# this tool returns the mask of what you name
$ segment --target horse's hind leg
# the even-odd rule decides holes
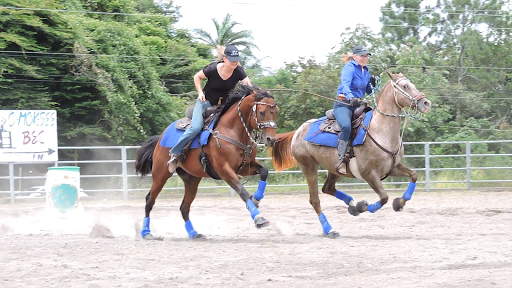
[[[361,213],[367,211],[374,213],[384,206],[388,202],[389,196],[385,191],[382,183],[380,179],[380,175],[374,170],[369,171],[371,172],[363,173],[363,177],[374,191],[378,194],[380,200],[373,204],[369,204],[365,201],[361,201],[357,203],[356,208],[357,212]]]
[[[413,194],[416,187],[417,173],[406,166],[400,162],[390,175],[393,176],[399,176],[403,177],[406,176],[410,178],[411,180],[406,191],[401,198],[395,198],[393,202],[393,209],[397,212],[402,211],[407,201],[411,199]]]
[[[180,209],[183,218],[185,222],[185,227],[190,239],[201,239],[206,238],[205,236],[196,232],[189,218],[190,207],[196,196],[199,184],[202,178],[193,176],[189,174],[182,169],[178,167],[177,172],[180,177],[184,182],[185,188],[185,192],[183,200]]]
[[[350,214],[354,216],[358,216],[360,213],[356,211],[356,208],[353,197],[341,191],[337,190],[335,186],[336,182],[340,179],[341,176],[328,172],[328,175],[326,180],[322,188],[322,192],[328,194],[337,198],[345,202],[348,206],[348,210]]]
[[[320,201],[318,193],[318,165],[314,159],[308,159],[302,162],[308,163],[308,165],[302,164],[300,157],[297,157],[297,164],[305,176],[308,184],[310,199],[309,201],[316,213],[319,219],[323,229],[323,232],[330,238],[339,238],[339,233],[333,230],[321,208]]]

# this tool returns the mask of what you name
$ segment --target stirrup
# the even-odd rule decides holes
[[[342,175],[348,174],[347,173],[347,165],[345,159],[346,158],[342,158],[338,164],[337,164],[335,168],[338,173]]]
[[[186,157],[183,153],[179,152],[181,153],[175,154],[170,153],[171,158],[170,159],[167,163],[168,167],[173,162],[177,164],[179,162],[183,161]]]

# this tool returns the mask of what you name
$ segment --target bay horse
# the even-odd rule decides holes
[[[206,162],[201,163],[198,159],[202,150],[207,154],[206,161],[217,175],[221,179],[237,192],[245,203],[257,228],[267,227],[269,223],[260,213],[257,206],[264,195],[268,170],[256,161],[257,145],[253,131],[258,130],[266,146],[272,147],[275,141],[276,119],[278,112],[278,108],[273,96],[268,92],[258,87],[241,85],[238,90],[230,94],[228,99],[221,111],[219,117],[212,130],[207,144],[201,148],[189,150],[188,155],[178,163],[177,174],[184,181],[185,191],[180,210],[190,239],[200,239],[205,237],[194,229],[189,217],[190,207],[196,196],[199,184],[202,178],[211,176],[205,172]],[[165,132],[160,135],[153,136],[141,146],[137,152],[136,163],[136,171],[142,177],[151,172],[153,178],[150,190],[146,197],[145,216],[141,233],[142,238],[146,240],[162,240],[162,237],[156,237],[151,234],[150,227],[150,214],[156,199],[166,182],[172,175],[168,169],[167,163],[170,159],[169,152],[170,148],[162,146],[160,142]],[[239,177],[259,174],[261,179],[254,195],[249,194],[240,181]]]
[[[394,211],[401,211],[405,205],[411,198],[416,186],[417,173],[401,163],[404,152],[400,131],[401,117],[405,117],[409,114],[400,114],[405,106],[419,113],[430,113],[431,103],[424,95],[416,89],[415,85],[401,74],[393,74],[388,72],[390,79],[376,97],[375,103],[378,113],[374,113],[366,138],[362,145],[353,146],[353,152],[356,157],[351,159],[347,168],[347,174],[341,175],[335,169],[338,160],[336,148],[312,144],[304,139],[309,128],[316,119],[310,120],[304,123],[295,131],[276,135],[276,141],[272,150],[273,164],[276,170],[284,170],[296,165],[301,169],[307,180],[310,196],[309,201],[319,218],[325,234],[330,238],[338,238],[340,234],[333,230],[322,211],[318,191],[318,169],[319,165],[328,170],[328,175],[321,191],[346,202],[350,215],[356,216],[366,211],[374,213],[388,202],[388,195],[384,189],[381,180],[386,176],[405,176],[410,178],[410,182],[406,191],[401,198],[396,198],[393,203]],[[336,189],[335,185],[341,176],[360,179],[365,180],[378,195],[380,200],[373,204],[369,204],[363,200],[354,205],[354,199],[349,195]]]

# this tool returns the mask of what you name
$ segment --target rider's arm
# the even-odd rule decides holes
[[[242,66],[239,65],[234,72],[235,73],[237,73],[237,76],[240,81],[245,85],[252,86],[252,84],[247,75],[245,71]]]
[[[194,77],[194,83],[199,96],[198,95],[198,100],[202,101],[203,103],[205,100],[205,96],[202,89],[201,84],[202,84],[201,81],[203,79],[207,79],[206,75],[204,74],[203,70],[201,70],[195,74]]]
[[[242,80],[240,81],[245,85],[252,86],[252,84],[249,78],[247,77]]]
[[[370,82],[369,81],[366,87],[366,94],[371,94],[372,92],[372,86]]]
[[[340,84],[338,88],[338,95],[344,95],[346,98],[348,100],[353,97],[352,93],[350,89],[350,86],[352,82],[354,73],[354,66],[347,63],[343,69],[342,68],[341,76],[341,80]]]

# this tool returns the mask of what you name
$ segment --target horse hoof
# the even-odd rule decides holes
[[[364,210],[368,205],[367,201],[363,200],[361,201],[359,201],[356,205],[356,210],[358,213],[362,213],[366,211],[367,210]]]
[[[259,218],[255,220],[255,224],[256,228],[263,228],[269,226],[269,221],[267,220],[263,217],[259,217]]]
[[[395,198],[393,202],[393,208],[395,212],[399,212],[403,210],[403,206],[401,204],[401,198]]]
[[[361,213],[357,211],[356,206],[349,206],[348,208],[348,212],[353,216],[359,216],[360,214]]]
[[[146,240],[162,241],[163,239],[163,237],[156,237],[151,234],[148,234],[144,236],[143,239]]]
[[[205,235],[201,234],[197,234],[193,236],[192,240],[206,240],[207,238]]]
[[[339,233],[334,231],[330,231],[327,235],[328,238],[331,239],[336,239],[340,237],[340,234]]]

